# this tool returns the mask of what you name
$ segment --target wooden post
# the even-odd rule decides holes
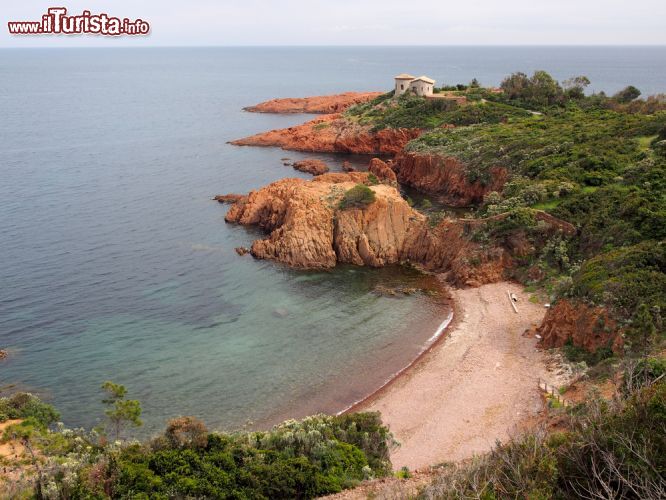
[[[507,292],[508,298],[515,313],[519,313],[518,312],[517,308],[511,296],[510,290],[509,292],[507,289]]]

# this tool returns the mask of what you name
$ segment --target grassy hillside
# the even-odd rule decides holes
[[[509,180],[500,192],[489,192],[475,214],[481,217],[509,214],[508,220],[525,221],[517,225],[480,231],[470,236],[478,242],[490,245],[499,238],[505,246],[522,240],[536,250],[518,257],[513,276],[529,284],[541,286],[551,293],[553,300],[566,297],[608,307],[616,318],[631,347],[632,324],[639,321],[641,307],[649,309],[656,332],[653,348],[658,348],[664,341],[663,311],[666,306],[666,269],[664,258],[666,231],[666,101],[663,96],[641,100],[635,99],[636,89],[629,88],[612,97],[583,94],[584,79],[562,86],[543,72],[537,72],[531,79],[517,73],[503,81],[502,94],[472,89],[483,98],[462,106],[452,104],[446,109],[434,109],[428,101],[412,96],[350,110],[349,114],[379,127],[405,125],[401,118],[409,109],[417,110],[411,121],[431,130],[406,145],[406,150],[414,153],[457,158],[463,164],[468,182],[485,184],[491,181],[491,168],[502,167],[509,172]],[[576,226],[577,234],[572,237],[544,235],[528,214],[529,210],[543,210]],[[457,127],[440,127],[448,123]]]

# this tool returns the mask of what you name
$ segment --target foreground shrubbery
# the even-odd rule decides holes
[[[553,498],[656,499],[666,497],[666,381],[655,377],[644,377],[639,370],[631,370],[632,376],[638,376],[643,384],[628,393],[625,399],[617,399],[611,402],[595,400],[575,408],[569,412],[566,430],[550,434],[540,431],[495,447],[493,451],[460,466],[450,465],[443,474],[422,492],[421,498],[519,498],[542,499]]]
[[[383,476],[390,473],[389,448],[394,444],[391,435],[381,423],[378,413],[361,413],[334,417],[319,415],[299,421],[288,421],[266,432],[246,432],[231,434],[208,432],[202,422],[192,417],[184,417],[171,421],[164,434],[146,443],[109,443],[99,434],[61,429],[52,433],[32,419],[8,431],[10,437],[23,439],[41,452],[41,457],[35,461],[36,496],[46,498],[307,498],[340,491],[368,478]]]

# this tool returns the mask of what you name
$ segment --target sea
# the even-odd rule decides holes
[[[194,414],[216,429],[266,428],[282,420],[320,412],[337,413],[373,392],[430,346],[452,312],[436,279],[407,268],[370,269],[344,265],[330,271],[302,271],[236,254],[234,250],[264,236],[260,229],[224,224],[225,207],[210,199],[218,193],[244,193],[285,177],[309,177],[283,165],[284,159],[321,158],[338,171],[345,160],[362,169],[370,158],[231,146],[228,141],[269,129],[287,127],[309,120],[308,116],[245,113],[242,108],[271,98],[318,95],[348,91],[391,90],[395,73],[428,74],[441,85],[477,80],[493,87],[511,72],[544,69],[559,79],[585,74],[592,82],[588,90],[612,93],[632,83],[646,95],[666,91],[666,47],[222,47],[218,48],[156,48],[0,49],[0,346],[10,354],[0,362],[0,389],[4,395],[21,389],[36,393],[59,409],[66,425],[92,427],[103,417],[100,386],[107,379],[126,385],[129,397],[142,401],[145,434],[157,433],[171,417]],[[417,288],[417,293],[388,295],[385,288]]]

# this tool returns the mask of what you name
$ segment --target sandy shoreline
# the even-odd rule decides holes
[[[531,303],[520,285],[503,282],[465,290],[453,290],[454,316],[444,335],[405,370],[379,391],[353,407],[352,411],[380,411],[384,422],[388,425],[401,445],[391,456],[394,468],[407,467],[417,469],[445,461],[456,461],[487,450],[499,439],[505,440],[520,422],[539,411],[541,402],[536,379],[546,375],[544,355],[535,348],[536,340],[522,336],[525,330],[539,323],[545,313],[544,305]],[[514,292],[518,298],[518,315],[512,310],[506,291]]]

